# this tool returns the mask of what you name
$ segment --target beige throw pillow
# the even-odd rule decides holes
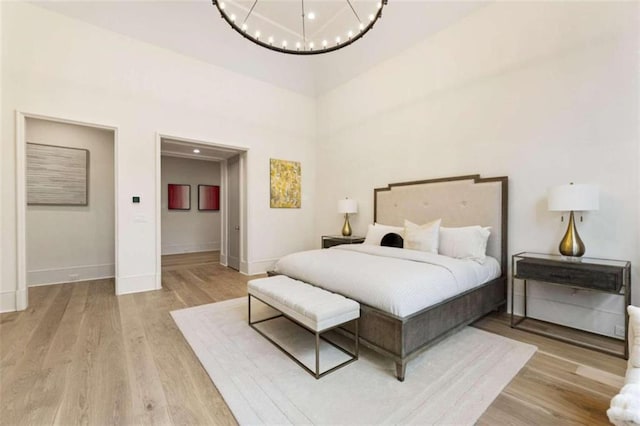
[[[422,225],[418,225],[407,220],[404,221],[404,248],[438,254],[439,231],[441,219],[438,219]]]

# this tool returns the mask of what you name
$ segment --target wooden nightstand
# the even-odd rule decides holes
[[[364,242],[365,238],[360,236],[351,236],[333,235],[328,236],[322,236],[321,240],[322,244],[322,248],[325,249],[336,245],[347,244],[360,244]]]
[[[570,258],[559,255],[524,252],[512,255],[511,318],[511,327],[521,329],[581,346],[620,356],[628,360],[628,315],[625,308],[631,303],[631,265],[630,261],[590,258],[586,257],[578,258]],[[595,339],[581,338],[579,333],[570,333],[570,337],[559,335],[556,330],[564,329],[575,330],[567,327],[548,327],[549,321],[533,320],[533,327],[522,321],[528,320],[527,311],[527,280],[537,281],[584,290],[618,295],[624,298],[625,333],[624,348],[613,349],[613,344],[606,347],[599,345]],[[513,314],[514,298],[514,292],[516,280],[522,280],[524,288],[524,316],[517,318]],[[582,334],[587,335],[587,331]]]

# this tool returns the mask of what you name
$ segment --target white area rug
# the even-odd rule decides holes
[[[439,343],[408,363],[405,381],[401,383],[395,377],[395,363],[361,346],[360,359],[318,380],[306,372],[274,346],[247,325],[247,299],[240,298],[223,302],[174,311],[172,316],[240,424],[473,424],[536,351],[536,347],[473,328],[468,327]],[[302,357],[311,367],[314,359],[313,335],[282,318],[261,324],[261,329]],[[326,343],[321,350],[321,372],[344,360],[344,355]],[[265,308],[252,301],[252,320],[270,314]]]

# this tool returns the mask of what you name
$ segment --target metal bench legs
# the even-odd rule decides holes
[[[350,352],[335,343],[330,341],[322,335],[327,332],[343,325],[347,323],[340,324],[328,329],[320,331],[312,330],[288,316],[282,313],[278,315],[257,321],[251,321],[251,301],[252,297],[271,307],[269,304],[250,294],[248,296],[248,325],[279,349],[306,371],[317,379],[322,377],[357,360],[359,356],[359,340],[358,319],[353,320],[355,323],[354,351]],[[276,319],[276,318],[284,317],[305,330],[315,335],[315,371],[312,370],[295,357],[282,346],[254,325]],[[321,339],[346,354],[350,356],[350,359],[327,370],[321,373],[320,370],[320,341]]]

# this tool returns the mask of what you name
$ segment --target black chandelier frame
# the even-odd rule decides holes
[[[344,42],[338,43],[334,45],[320,46],[316,48],[306,49],[305,21],[304,0],[300,0],[301,4],[303,36],[302,49],[293,49],[280,47],[271,43],[266,42],[257,37],[253,37],[239,26],[230,18],[219,5],[225,1],[217,0],[212,0],[212,4],[218,9],[222,18],[237,32],[247,39],[260,46],[277,52],[295,55],[317,55],[332,52],[348,46],[360,39],[369,31],[373,28],[375,24],[382,16],[383,7],[387,5],[388,0],[381,0],[377,12],[372,20],[366,26]],[[259,0],[255,0],[247,15],[242,22],[245,22],[250,17],[255,7]],[[362,23],[362,21],[356,12],[350,0],[345,0],[348,4],[359,22]]]

